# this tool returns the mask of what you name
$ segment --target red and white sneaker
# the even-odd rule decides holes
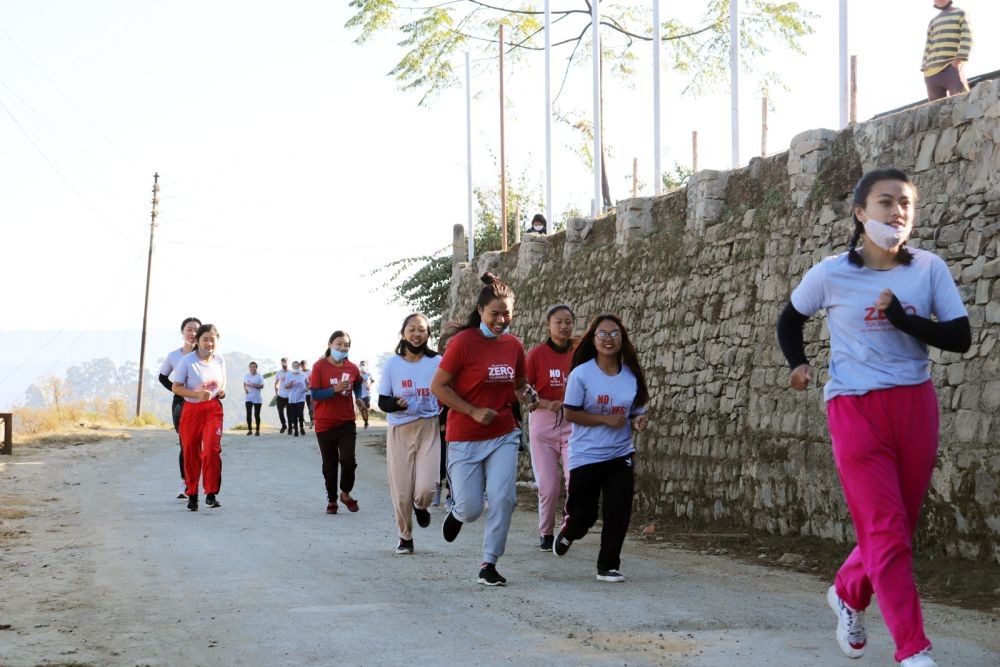
[[[836,631],[836,638],[839,646],[844,654],[850,658],[859,658],[863,656],[866,647],[867,637],[864,625],[865,612],[852,609],[841,600],[837,594],[834,586],[830,586],[827,592],[827,602],[838,618],[838,623]]]

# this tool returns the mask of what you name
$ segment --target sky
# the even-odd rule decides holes
[[[400,91],[388,73],[402,55],[398,35],[383,35],[360,47],[344,24],[351,15],[346,0],[176,2],[0,0],[0,282],[3,286],[0,332],[40,331],[28,344],[0,351],[0,398],[22,391],[4,372],[27,356],[74,364],[94,357],[83,336],[59,336],[60,331],[135,331],[141,328],[154,172],[160,174],[159,213],[150,290],[149,327],[174,331],[189,314],[218,325],[224,354],[227,332],[293,358],[319,356],[335,328],[354,336],[355,361],[393,348],[406,307],[392,302],[372,272],[391,260],[449,247],[453,224],[466,222],[466,144],[464,91],[460,85],[419,108],[417,95]],[[781,152],[801,130],[838,127],[837,3],[833,0],[804,0],[803,5],[818,14],[801,55],[778,49],[741,77],[741,161],[760,153],[760,83],[766,71],[776,71],[787,89],[772,89],[768,152]],[[927,21],[936,13],[929,0],[850,1],[850,52],[859,55],[859,118],[924,98],[919,63]],[[663,76],[663,165],[690,164],[691,130],[699,131],[700,168],[730,167],[728,88],[698,98],[680,94],[684,78],[670,72]],[[626,198],[631,188],[632,158],[636,158],[647,195],[653,181],[651,75],[640,73],[632,89],[610,80],[606,83],[604,120],[613,198]],[[544,181],[543,59],[540,55],[506,67],[507,173],[526,178],[541,194]],[[495,64],[478,61],[473,81],[473,182],[487,188],[497,183],[499,105]],[[554,211],[589,210],[593,180],[575,150],[579,142],[570,130],[557,124],[553,140]],[[989,40],[984,27],[1000,24],[1000,6],[984,0],[962,2],[978,32],[968,75],[1000,69],[1000,40]],[[590,118],[590,66],[572,70],[558,108],[573,117]],[[661,0],[661,16],[697,22],[700,3]],[[651,67],[648,54],[635,65],[641,73]],[[168,350],[147,350],[154,361]],[[557,69],[565,51],[552,57]]]

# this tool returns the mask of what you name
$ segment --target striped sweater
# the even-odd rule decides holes
[[[968,60],[972,46],[972,35],[968,20],[963,10],[951,5],[930,21],[927,32],[927,38],[921,68],[926,78],[943,71],[954,60]]]

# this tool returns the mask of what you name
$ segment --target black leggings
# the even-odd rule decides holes
[[[305,403],[303,402],[295,403],[289,402],[287,406],[287,410],[289,426],[289,431],[301,432],[305,433],[305,424],[303,415]]]
[[[354,422],[347,422],[331,429],[316,433],[318,443],[322,458],[322,470],[329,502],[337,502],[339,496],[337,490],[338,464],[340,469],[340,490],[349,495],[355,484],[356,456],[356,426]]]
[[[256,429],[258,433],[260,429],[260,421],[261,403],[253,403],[248,401],[245,403],[246,407],[246,418],[248,429],[248,431],[252,430],[252,426],[251,421],[252,413],[256,420]]]
[[[562,531],[571,540],[581,539],[595,523],[598,517],[598,503],[602,496],[602,514],[603,524],[597,566],[599,570],[618,569],[620,565],[620,553],[629,527],[634,489],[634,453],[627,456],[572,469],[569,476],[569,486],[564,524]]]
[[[276,401],[277,409],[281,426],[284,428],[286,427],[286,419],[285,412],[288,405],[288,398],[286,397],[277,396]]]
[[[182,411],[185,401],[183,397],[174,394],[172,405],[172,417],[175,430],[179,434],[179,425]],[[180,441],[180,435],[178,440],[179,448],[179,457],[178,459],[181,479],[185,479],[183,456],[183,447]]]

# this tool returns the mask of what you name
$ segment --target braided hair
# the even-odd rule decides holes
[[[864,261],[857,249],[857,245],[864,230],[864,225],[857,216],[857,209],[866,207],[867,199],[875,183],[882,181],[898,181],[908,185],[916,192],[916,187],[903,171],[893,168],[885,168],[871,171],[863,175],[854,187],[852,195],[852,216],[854,223],[853,232],[848,242],[848,261],[858,267],[864,267]],[[903,243],[896,253],[896,260],[903,265],[910,265],[913,256]]]

